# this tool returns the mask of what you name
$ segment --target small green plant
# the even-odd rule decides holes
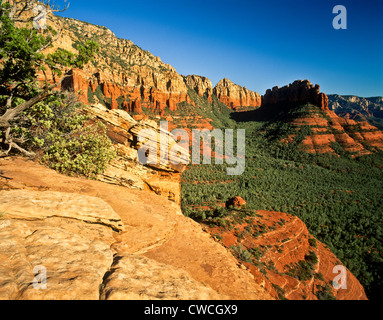
[[[42,157],[42,161],[46,163],[52,168],[62,173],[70,175],[83,175],[87,177],[92,178],[103,172],[106,168],[108,163],[115,157],[115,153],[112,147],[112,143],[106,135],[100,134],[98,130],[103,129],[101,124],[94,127],[88,127],[72,132],[72,139],[68,140],[63,136],[58,133],[53,138],[55,141],[51,147],[47,150],[45,155]]]
[[[320,272],[315,274],[314,273],[314,277],[319,280],[324,281],[324,278],[322,273]]]
[[[313,248],[317,248],[317,240],[314,238],[310,238],[308,241],[310,246],[315,247]]]
[[[28,149],[36,153],[43,163],[63,174],[72,175],[83,175],[90,178],[93,178],[104,171],[109,163],[116,155],[111,141],[106,134],[106,127],[101,123],[82,113],[82,106],[73,95],[66,94],[58,94],[50,96],[45,102],[38,103],[22,114],[12,130],[12,135],[18,139],[25,141],[24,146]]]
[[[278,295],[279,300],[288,300],[285,296],[285,290],[280,287],[280,286],[276,284],[272,284],[272,285],[276,291]]]
[[[305,257],[305,260],[300,261],[294,265],[289,267],[289,271],[287,273],[288,275],[298,279],[301,281],[306,281],[311,279],[314,275],[314,266],[318,263],[318,259],[314,251],[310,251]]]
[[[232,246],[231,249],[235,256],[240,260],[247,263],[252,263],[253,258],[252,257],[251,253],[245,249],[245,247],[241,244],[240,244],[236,246]]]
[[[336,300],[336,298],[333,294],[328,284],[324,285],[326,286],[317,285],[317,290],[318,290],[315,294],[319,301],[320,300]]]

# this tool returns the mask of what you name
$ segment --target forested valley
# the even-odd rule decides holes
[[[241,196],[247,203],[247,210],[262,210],[284,212],[297,216],[306,224],[310,233],[326,245],[358,279],[364,287],[369,297],[378,297],[382,282],[382,258],[383,186],[383,152],[354,158],[344,152],[338,155],[322,154],[311,154],[299,150],[298,145],[302,138],[298,134],[292,143],[284,143],[280,141],[295,129],[286,122],[262,121],[237,122],[227,119],[227,113],[222,113],[221,123],[228,125],[233,129],[246,129],[246,170],[241,176],[226,176],[226,165],[190,165],[188,170],[184,172],[182,179],[182,208],[185,215],[202,222],[216,210],[221,211],[224,203],[233,196]]]

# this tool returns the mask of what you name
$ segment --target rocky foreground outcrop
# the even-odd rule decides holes
[[[18,158],[0,159],[0,299],[23,300],[82,300],[128,300],[166,300],[170,299],[193,300],[222,299],[265,300],[282,298],[295,299],[316,299],[317,295],[330,280],[334,279],[333,267],[341,262],[321,243],[313,243],[305,225],[298,218],[282,213],[259,211],[257,217],[235,225],[232,231],[206,228],[206,233],[201,225],[182,215],[179,206],[165,198],[144,190],[136,190],[97,181],[65,176],[34,162]],[[304,281],[289,273],[297,262],[303,261],[309,251],[314,251],[319,259],[314,266],[312,278]],[[351,273],[347,270],[347,290],[332,291],[338,299],[366,299],[363,288]],[[258,268],[243,258],[243,250],[257,250]],[[240,251],[233,251],[233,246],[242,245],[242,255],[237,256]],[[262,232],[257,238],[251,235],[263,225]]]
[[[179,146],[169,132],[157,126],[155,122],[146,120],[138,121],[134,120],[126,111],[120,110],[110,110],[100,104],[96,104],[83,110],[103,123],[106,127],[107,134],[113,143],[117,153],[117,158],[113,160],[104,172],[98,176],[98,180],[130,188],[142,190],[147,189],[165,197],[172,201],[180,204],[180,184],[181,174],[185,168],[189,160],[189,151]],[[138,151],[141,147],[145,147],[149,153],[157,160],[156,163],[145,164],[145,159],[140,159]],[[139,135],[142,130],[147,130],[153,133],[148,141],[144,142],[139,142]],[[167,152],[160,153],[161,149]]]
[[[64,176],[36,163],[19,158],[0,159],[0,299],[22,300],[119,299],[273,299],[262,286],[256,283],[252,274],[239,266],[237,261],[226,249],[216,242],[195,222],[183,216],[178,205],[146,190],[136,190],[97,181]],[[43,279],[46,274],[46,289],[39,280]]]

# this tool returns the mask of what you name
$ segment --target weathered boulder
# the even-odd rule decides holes
[[[186,165],[189,161],[189,151],[177,144],[172,134],[160,127],[153,121],[144,120],[140,121],[136,121],[126,112],[122,110],[110,110],[99,104],[86,108],[87,112],[101,120],[107,126],[107,133],[112,141],[117,152],[118,158],[111,163],[105,172],[99,175],[98,179],[102,181],[133,188],[144,189],[148,189],[173,201],[180,204],[180,183],[181,173],[185,170]],[[156,163],[146,163],[138,151],[144,146],[152,156],[157,159]],[[138,141],[138,137],[142,130],[150,131],[151,133],[145,143]],[[167,152],[159,152],[164,149]]]
[[[243,208],[241,207],[246,206],[246,201],[240,197],[238,196],[236,196],[230,199],[226,202],[226,206],[227,208],[231,207],[238,208]]]

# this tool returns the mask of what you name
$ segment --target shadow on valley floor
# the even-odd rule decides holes
[[[258,112],[261,110],[259,109],[255,110],[240,112],[234,112],[230,114],[230,118],[235,121],[238,122],[249,122],[258,121],[262,122],[267,120],[267,117],[262,112]]]

